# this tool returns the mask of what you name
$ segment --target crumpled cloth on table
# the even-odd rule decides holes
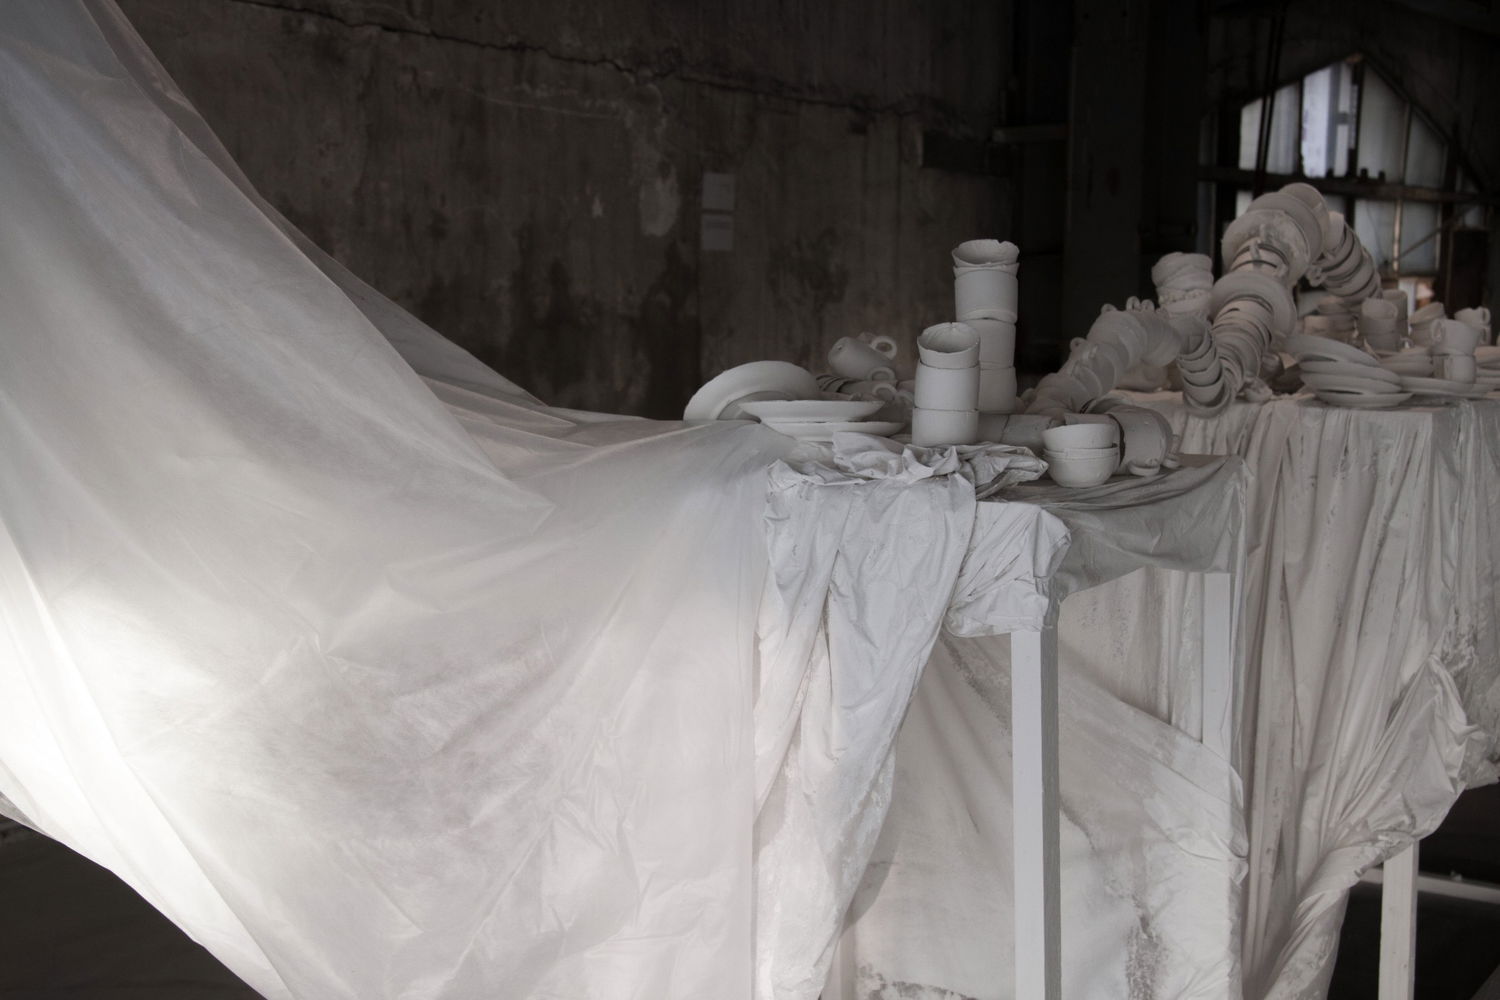
[[[977,499],[984,499],[1011,486],[1035,480],[1045,472],[1047,463],[1025,448],[992,443],[951,446],[919,446],[855,432],[834,433],[831,445],[802,443],[786,462],[802,473],[828,483],[881,479],[914,482],[940,475],[958,475],[971,484]]]

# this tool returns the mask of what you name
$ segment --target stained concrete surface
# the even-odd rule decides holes
[[[726,366],[769,357],[814,365],[836,337],[868,329],[907,335],[952,313],[948,248],[974,235],[1005,234],[1010,222],[1004,182],[920,167],[923,127],[983,136],[994,124],[1007,61],[1001,39],[1004,2],[887,0],[858,4],[587,2],[500,4],[466,0],[121,0],[127,15],[265,196],[352,270],[511,378],[558,405],[673,418],[702,379]],[[734,249],[719,253],[699,247],[703,173],[735,175]]]

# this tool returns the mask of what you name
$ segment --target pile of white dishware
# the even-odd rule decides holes
[[[1401,375],[1382,367],[1377,358],[1356,346],[1326,338],[1304,335],[1287,337],[1286,347],[1298,360],[1304,384],[1322,401],[1331,405],[1356,408],[1385,408],[1397,405],[1411,398],[1412,392],[1403,387]]]
[[[1087,487],[1101,484],[1115,474],[1120,464],[1119,427],[1113,420],[1104,419],[1100,421],[1079,422],[1050,428],[1042,432],[1043,456],[1048,464],[1048,475],[1059,485],[1070,487]]]

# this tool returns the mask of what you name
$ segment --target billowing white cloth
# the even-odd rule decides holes
[[[1265,405],[1237,404],[1213,421],[1188,415],[1175,396],[1136,397],[1170,415],[1186,450],[1245,455],[1254,474],[1247,521],[1249,552],[1243,634],[1248,638],[1242,715],[1251,849],[1245,933],[1246,996],[1293,1000],[1322,997],[1331,971],[1346,893],[1362,871],[1434,829],[1464,786],[1494,781],[1500,750],[1500,521],[1492,498],[1500,487],[1500,405],[1488,402],[1379,412],[1332,408],[1306,398],[1279,398]],[[1066,652],[1124,700],[1188,726],[1191,656],[1151,655],[1143,660],[1119,640],[1134,631],[1149,651],[1185,645],[1193,606],[1159,576],[1143,575],[1074,599],[1065,609],[1063,638],[1079,637]],[[1159,611],[1186,606],[1175,623]],[[1090,642],[1089,636],[1116,636],[1110,644]]]
[[[0,667],[0,805],[117,873],[267,997],[537,997],[611,1000],[770,996],[809,1000],[888,801],[889,747],[954,585],[973,522],[974,481],[1015,460],[980,455],[928,477],[829,485],[782,465],[790,440],[744,423],[688,426],[549,409],[394,307],[317,251],[260,200],[110,4],[10,1],[0,13]]]
[[[258,197],[111,4],[11,0],[0,7],[0,346],[0,806],[113,870],[267,997],[538,997],[600,1000],[813,999],[888,804],[893,740],[957,582],[974,523],[977,493],[1036,476],[1042,464],[1006,448],[911,450],[868,439],[841,439],[832,456],[744,423],[689,426],[549,409],[392,305],[317,250]]]

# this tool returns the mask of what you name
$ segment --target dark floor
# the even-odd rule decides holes
[[[0,838],[0,1000],[256,1000],[256,994],[110,873],[41,835],[28,833]],[[1500,963],[1500,907],[1423,896],[1419,904],[1415,1000],[1469,1000]],[[1500,854],[1495,828],[1500,819],[1500,785],[1467,793],[1440,830],[1423,843],[1422,868],[1428,871],[1500,883]],[[1360,885],[1351,896],[1329,1000],[1368,1000],[1376,996],[1380,901],[1378,886]]]
[[[1470,1000],[1500,964],[1500,907],[1423,895],[1418,900],[1415,1000]],[[1420,843],[1419,866],[1424,873],[1446,876],[1456,873],[1469,880],[1500,884],[1500,784],[1464,792],[1439,829]],[[1380,909],[1380,887],[1360,884],[1351,894],[1328,1000],[1367,1000],[1377,995]]]
[[[51,840],[29,832],[0,840],[0,998],[11,1000],[259,1000],[256,994],[115,876]]]
[[[1500,907],[1467,901],[1421,896],[1418,904],[1415,1000],[1470,1000],[1500,964]],[[1328,1000],[1368,1000],[1377,996],[1380,923],[1380,887],[1362,883],[1352,893],[1342,932],[1338,959]]]

